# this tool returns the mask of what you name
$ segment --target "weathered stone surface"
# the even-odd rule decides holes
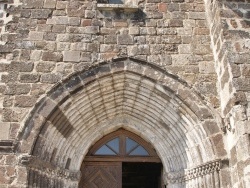
[[[133,37],[131,35],[127,35],[126,34],[122,35],[118,35],[118,40],[117,38],[118,42],[117,40],[118,44],[122,45],[126,45],[133,44]]]
[[[55,62],[60,61],[62,60],[62,54],[60,53],[46,52],[44,52],[42,56],[42,60],[47,61],[57,61]]]
[[[64,51],[63,56],[63,61],[68,62],[79,62],[80,60],[80,51]]]
[[[17,96],[15,99],[15,106],[20,107],[30,107],[34,106],[34,103],[35,105],[37,99],[36,97],[28,96]]]
[[[164,173],[175,178],[163,177],[169,187],[214,187],[238,187],[242,186],[249,187],[246,182],[249,178],[249,119],[250,83],[249,52],[250,48],[249,31],[249,1],[245,0],[238,1],[166,0],[153,0],[134,2],[125,1],[125,9],[100,10],[99,2],[91,1],[23,0],[22,2],[1,0],[0,5],[0,94],[0,140],[9,139],[17,141],[15,147],[5,151],[0,141],[0,184],[4,187],[78,187],[79,178],[71,181],[69,177],[73,170],[80,169],[82,154],[100,138],[108,133],[120,128],[120,124],[126,129],[133,130],[153,145],[161,158],[166,160],[163,165]],[[29,157],[25,158],[21,166],[13,159],[7,159],[10,155],[1,155],[3,151],[12,152],[11,156],[22,158],[23,152],[35,155],[43,161],[33,166],[29,166],[30,172],[25,168],[29,163]],[[205,163],[216,159],[223,159],[213,172]],[[193,168],[197,173],[190,170],[190,176],[180,177],[187,168]],[[211,179],[212,173],[214,178],[218,172],[219,180]],[[104,4],[104,8],[119,6]],[[230,170],[227,163],[224,158],[229,158]],[[51,99],[41,106],[47,98]],[[177,184],[181,178],[184,182]],[[132,4],[138,8],[130,8]]]
[[[1,140],[5,140],[9,139],[10,124],[11,123],[9,123],[5,122],[7,123],[0,123],[0,130],[1,128],[0,134],[0,138]],[[0,181],[1,183],[1,179]]]
[[[26,94],[30,92],[30,88],[31,88],[29,84],[8,84],[6,87],[5,91],[3,92],[7,95],[17,95]]]
[[[36,71],[39,72],[52,72],[54,69],[56,65],[54,62],[39,62],[36,66]]]
[[[20,79],[19,79],[21,83],[35,83],[39,81],[40,77],[40,75],[38,74],[21,74],[20,77]]]
[[[40,76],[42,77],[40,78],[42,83],[50,83],[51,84],[59,82],[61,79],[61,75],[57,74],[52,74],[54,73],[49,74],[51,73],[47,73]]]
[[[37,19],[41,19],[48,18],[52,12],[50,9],[34,9],[36,10],[31,10],[31,18]]]
[[[19,62],[13,61],[10,63],[11,64],[7,66],[7,68],[9,71],[13,71],[16,70],[14,71],[25,72],[31,72],[33,70],[34,64],[31,62]]]

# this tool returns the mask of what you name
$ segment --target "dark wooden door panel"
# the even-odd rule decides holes
[[[121,163],[105,162],[106,163],[90,162],[85,162],[85,163],[82,167],[82,175],[81,182],[79,187],[82,188],[122,188],[122,168]]]

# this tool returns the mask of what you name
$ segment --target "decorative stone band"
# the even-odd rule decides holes
[[[53,178],[58,178],[65,179],[73,181],[79,181],[81,176],[81,172],[79,171],[71,171],[67,169],[62,169],[64,168],[57,167],[50,163],[42,160],[34,156],[28,155],[22,155],[19,160],[19,164],[26,166],[30,171],[35,171],[46,176]]]
[[[196,167],[191,169],[185,169],[184,171],[171,173],[168,174],[167,177],[168,182],[173,183],[178,183],[186,181],[197,178],[201,176],[204,176],[211,173],[220,171],[221,167],[221,160],[219,159],[220,160],[215,160]]]

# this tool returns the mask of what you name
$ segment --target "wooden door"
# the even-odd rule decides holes
[[[119,162],[85,162],[82,166],[82,176],[79,188],[122,188],[122,164]]]

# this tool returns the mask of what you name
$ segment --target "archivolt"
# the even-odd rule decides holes
[[[36,106],[25,124],[23,132],[20,135],[19,151],[23,153],[28,153],[54,165],[72,170],[79,170],[83,159],[91,145],[103,136],[121,127],[129,130],[139,135],[154,146],[159,156],[162,160],[166,172],[177,171],[209,161],[216,158],[216,151],[209,136],[212,134],[219,134],[219,126],[210,110],[204,103],[200,97],[183,81],[154,65],[145,62],[130,58],[125,58],[102,63],[87,70],[76,73],[54,87]],[[210,131],[206,125],[213,126],[213,132]]]

